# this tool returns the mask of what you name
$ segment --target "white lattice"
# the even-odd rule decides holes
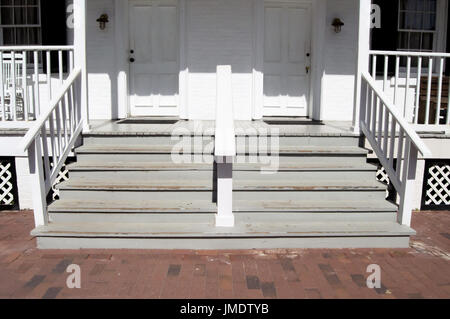
[[[390,182],[389,177],[386,171],[382,165],[379,165],[377,170],[376,177],[378,181],[384,183],[382,184],[390,185]]]
[[[428,172],[430,177],[428,178],[427,183],[426,197],[425,204],[428,205],[450,205],[450,165],[434,165],[429,168]]]
[[[59,199],[59,191],[57,187],[56,186],[61,183],[68,180],[69,178],[69,172],[66,165],[63,165],[52,187],[52,199],[55,200]],[[53,163],[51,163],[52,168],[53,167]]]
[[[0,162],[0,206],[8,206],[14,204],[14,199],[13,190],[14,186],[12,182],[13,175],[11,171],[12,167],[11,163],[5,162]]]

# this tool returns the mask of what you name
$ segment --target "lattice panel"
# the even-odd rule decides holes
[[[59,199],[59,190],[57,189],[57,185],[69,179],[69,172],[66,165],[69,163],[67,163],[63,165],[60,172],[59,172],[57,177],[52,187],[52,191],[51,196],[52,196],[52,200],[56,200]],[[53,167],[53,163],[51,163],[51,167]]]
[[[380,164],[379,163],[378,168],[376,174],[376,179],[380,182],[386,185],[390,185],[390,180],[388,175],[386,171],[382,165]]]
[[[426,172],[427,175],[424,182],[426,183],[425,200],[425,206],[450,206],[450,163],[436,163],[428,168]]]
[[[14,188],[16,187],[15,182],[13,176],[13,167],[12,162],[4,161],[0,160],[0,206],[13,206],[15,203]]]

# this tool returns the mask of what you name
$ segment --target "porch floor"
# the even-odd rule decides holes
[[[214,134],[215,125],[215,121],[189,120],[191,121],[173,119],[173,118],[132,118],[124,120],[96,120],[90,121],[91,126],[91,130],[89,134],[98,135],[120,135],[124,134],[149,135],[170,135],[174,132],[178,131],[189,132],[193,134],[204,134],[202,135]],[[303,118],[293,118],[289,119],[279,118],[268,118],[261,121],[235,121],[235,128],[238,135],[243,132],[248,133],[274,129],[279,129],[280,136],[358,136],[351,129],[351,122],[339,121],[332,121],[318,122]]]

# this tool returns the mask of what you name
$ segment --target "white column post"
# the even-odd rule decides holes
[[[360,132],[360,108],[361,86],[361,72],[369,70],[369,59],[370,41],[371,11],[371,0],[358,0],[359,8],[359,17],[358,40],[358,45],[357,50],[358,54],[355,77],[355,84],[354,107],[352,128],[354,132]]]
[[[233,159],[236,155],[236,140],[234,122],[232,88],[232,70],[230,65],[217,66],[217,95],[216,116],[215,139],[215,158],[217,166],[217,199],[218,213],[216,217],[216,227],[234,227],[234,216],[232,210],[232,194],[233,190],[232,173],[232,167]]]
[[[83,121],[83,131],[89,131],[90,128],[89,123],[88,92],[87,56],[86,26],[86,8],[87,0],[74,0],[74,45],[75,65],[77,68],[81,68],[82,72],[81,77],[81,114]]]
[[[30,171],[32,194],[34,217],[36,227],[41,226],[46,226],[48,223],[47,208],[45,183],[43,173],[43,166],[41,146],[41,138],[38,136],[32,143],[28,150],[29,171]]]
[[[217,199],[218,213],[216,217],[216,227],[233,227],[235,222],[233,212],[233,194],[232,168],[233,158],[231,157],[216,157],[217,169]]]
[[[407,150],[403,165],[403,177],[401,194],[399,211],[398,216],[398,222],[403,225],[410,226],[411,224],[413,205],[413,201],[415,189],[415,184],[417,166],[418,154],[418,150],[416,146],[410,141],[406,141],[409,143],[409,147],[407,144]],[[401,158],[396,159],[401,161]]]

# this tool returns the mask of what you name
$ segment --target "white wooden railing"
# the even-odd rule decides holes
[[[398,220],[401,224],[409,226],[411,222],[412,203],[417,164],[418,153],[421,153],[424,158],[431,157],[431,152],[415,131],[412,125],[408,123],[398,109],[377,84],[374,78],[367,72],[363,72],[361,76],[361,96],[360,127],[387,173],[393,186],[396,190],[399,196],[400,203]]]
[[[375,51],[370,51],[371,74],[386,95],[401,112],[408,121],[413,124],[416,129],[421,131],[437,129],[438,130],[447,130],[450,123],[449,90],[450,88],[448,78],[444,76],[445,61],[450,58],[450,53],[413,52],[393,51]]]
[[[217,66],[217,89],[215,135],[215,159],[217,166],[217,201],[218,213],[216,219],[216,226],[221,227],[234,227],[234,216],[232,210],[233,196],[232,167],[234,159],[236,155],[236,136],[234,124],[234,118],[232,94],[232,73],[231,66]]]
[[[73,46],[4,46],[0,48],[0,124],[7,124],[32,121],[36,120],[43,111],[40,105],[48,105],[52,97],[52,93],[57,91],[64,81],[64,77],[74,69],[74,50]],[[58,67],[56,73],[52,74],[52,58],[58,61],[53,64]],[[66,64],[66,70],[64,70],[64,64]]]
[[[23,139],[19,147],[21,152],[28,152],[29,166],[32,182],[34,214],[36,226],[42,226],[48,224],[46,198],[51,188],[67,158],[74,147],[83,127],[83,117],[81,113],[81,80],[82,72],[80,68],[72,70],[69,76],[53,97],[48,107],[35,122]]]

